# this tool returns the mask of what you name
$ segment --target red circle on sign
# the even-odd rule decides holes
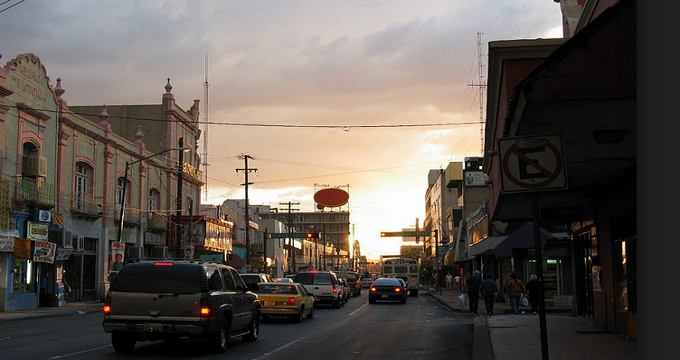
[[[345,191],[340,189],[334,188],[328,188],[315,192],[314,199],[317,204],[328,207],[336,207],[341,206],[347,203],[349,198],[349,194]]]

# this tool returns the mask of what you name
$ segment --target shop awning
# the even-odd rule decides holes
[[[494,251],[497,246],[505,240],[509,236],[499,236],[495,237],[489,237],[469,247],[469,252],[470,256],[494,255]]]
[[[534,240],[534,229],[533,222],[526,222],[516,230],[516,231],[495,247],[494,254],[497,257],[512,257],[512,249],[529,249],[535,247]],[[543,255],[549,257],[556,257],[569,256],[569,250],[562,248],[543,252]],[[545,245],[546,240],[556,238],[551,233],[541,227],[539,230],[540,233],[541,245]]]

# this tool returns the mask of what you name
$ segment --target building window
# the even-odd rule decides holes
[[[87,209],[88,196],[90,193],[90,175],[91,171],[87,165],[83,163],[76,163],[75,180],[75,209],[83,211]]]
[[[13,271],[13,292],[36,292],[35,267],[33,261],[29,260],[24,261],[16,262]]]
[[[149,216],[151,216],[155,211],[159,210],[160,193],[159,191],[155,189],[151,189],[149,192]]]
[[[117,186],[117,194],[116,198],[117,200],[117,204],[121,204],[123,195],[124,187],[126,190],[125,189],[126,196],[125,203],[127,203],[129,199],[129,194],[130,192],[128,188],[129,188],[129,184],[130,183],[126,184],[127,180],[123,177],[119,177],[118,179]]]

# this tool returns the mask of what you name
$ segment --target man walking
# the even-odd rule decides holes
[[[451,274],[449,273],[447,273],[446,277],[445,275],[445,281],[447,291],[452,289],[452,284],[453,278]]]
[[[493,309],[496,293],[498,291],[498,287],[496,281],[492,279],[490,274],[486,274],[481,284],[481,294],[485,304],[486,310],[488,315],[493,315]]]
[[[474,315],[478,315],[478,303],[480,292],[480,288],[482,281],[479,270],[475,270],[472,275],[467,280],[464,289],[467,293],[469,305],[470,313]]]

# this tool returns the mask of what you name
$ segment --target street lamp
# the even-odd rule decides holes
[[[122,242],[122,236],[125,211],[124,213],[126,195],[127,179],[128,174],[130,166],[136,163],[149,159],[167,152],[175,150],[179,150],[185,152],[191,149],[189,146],[184,146],[182,147],[167,149],[162,151],[135,161],[131,162],[126,162],[124,180],[123,180],[121,196],[120,201],[119,229],[118,234],[118,242]]]

